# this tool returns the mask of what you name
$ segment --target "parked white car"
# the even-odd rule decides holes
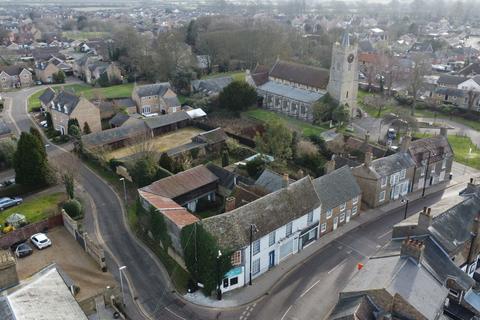
[[[32,235],[30,239],[32,243],[36,247],[40,250],[48,247],[52,245],[51,241],[45,234],[41,233],[37,233],[37,234]]]

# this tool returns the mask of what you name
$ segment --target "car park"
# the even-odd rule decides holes
[[[32,243],[32,244],[40,250],[48,247],[52,245],[51,240],[43,233],[39,233],[32,235],[30,239]]]
[[[10,207],[12,207],[21,204],[23,201],[23,199],[19,197],[10,198],[8,197],[2,197],[4,198],[0,198],[0,210],[2,210],[2,211]]]
[[[16,257],[19,258],[25,257],[30,255],[33,253],[33,249],[26,243],[22,243],[16,247],[14,252]]]

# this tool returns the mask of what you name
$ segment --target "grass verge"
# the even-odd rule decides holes
[[[28,200],[17,206],[8,209],[0,213],[0,224],[4,224],[6,219],[13,213],[19,213],[25,216],[29,223],[34,223],[45,219],[56,214],[58,211],[58,207],[60,203],[66,200],[66,194],[62,192],[50,194],[49,195],[39,196],[32,199]]]
[[[230,76],[232,77],[234,81],[245,81],[245,72],[243,71],[229,71],[231,72],[218,73],[214,73],[204,76],[203,79],[219,78],[220,77]]]

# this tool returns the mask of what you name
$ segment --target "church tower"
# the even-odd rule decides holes
[[[329,82],[327,88],[328,92],[332,98],[340,104],[349,105],[351,116],[354,116],[357,105],[358,81],[358,69],[357,44],[353,44],[350,40],[349,29],[347,28],[341,39],[341,43],[337,42],[333,45]]]

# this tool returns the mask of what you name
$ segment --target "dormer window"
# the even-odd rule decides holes
[[[68,108],[65,104],[64,108],[64,112],[67,113],[68,113]]]

